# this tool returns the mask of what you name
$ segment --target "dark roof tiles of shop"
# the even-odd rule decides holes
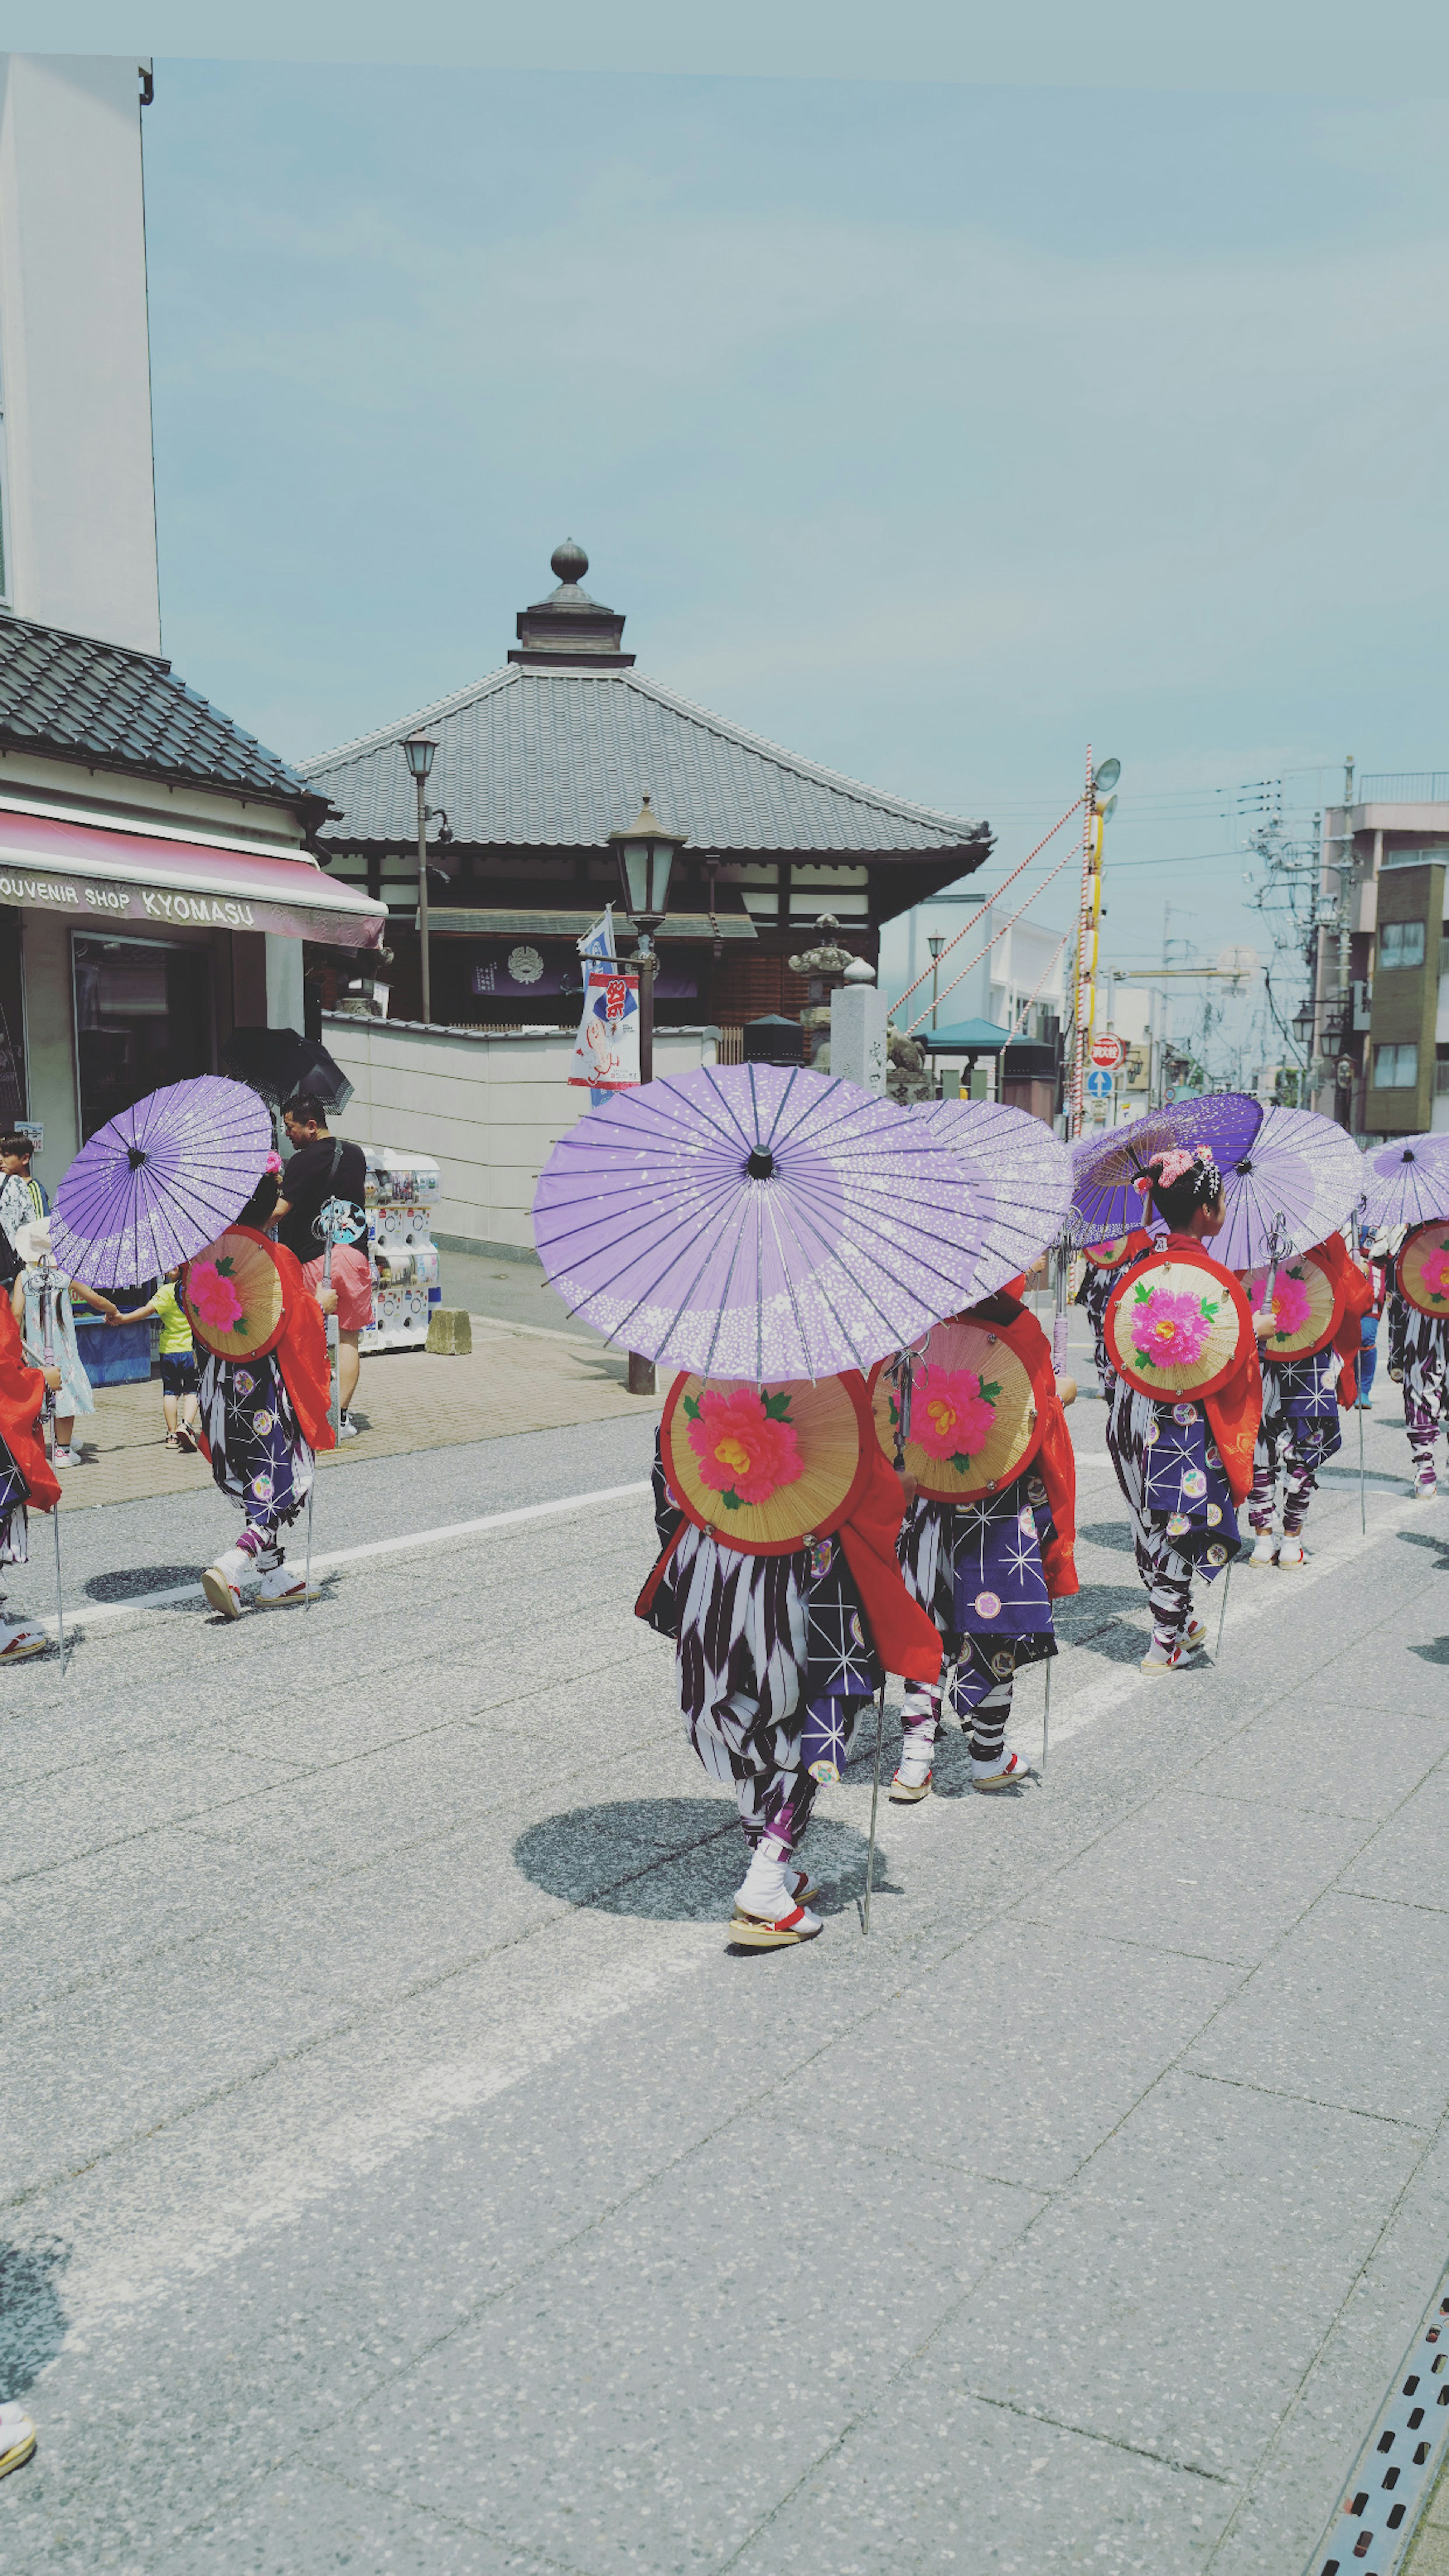
[[[316,793],[298,773],[183,682],[160,656],[24,620],[0,617],[0,745],[271,800],[316,802]]]

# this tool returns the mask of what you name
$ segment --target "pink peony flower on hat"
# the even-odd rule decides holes
[[[1442,1248],[1426,1252],[1421,1261],[1420,1275],[1423,1291],[1436,1300],[1449,1299],[1449,1241]]]
[[[1285,1338],[1295,1336],[1310,1324],[1312,1312],[1311,1299],[1307,1285],[1302,1278],[1280,1268],[1276,1277],[1271,1305],[1275,1334]],[[1262,1311],[1267,1280],[1266,1270],[1261,1269],[1251,1274],[1248,1284],[1249,1300],[1255,1311]]]
[[[233,1280],[219,1270],[214,1260],[191,1264],[188,1276],[187,1291],[190,1302],[201,1319],[216,1328],[228,1328],[243,1316],[243,1304]]]
[[[1132,1310],[1131,1339],[1140,1358],[1150,1365],[1173,1368],[1196,1360],[1208,1336],[1212,1320],[1204,1314],[1201,1299],[1189,1293],[1157,1289]]]
[[[279,1174],[282,1169],[281,1157],[274,1149],[267,1154],[264,1165],[264,1173],[269,1174]]]
[[[940,1460],[973,1455],[984,1443],[995,1424],[995,1405],[978,1374],[968,1368],[955,1370],[927,1365],[920,1370],[913,1392],[911,1410],[911,1440],[931,1457]]]
[[[761,1505],[783,1487],[797,1481],[804,1471],[795,1428],[781,1412],[767,1411],[767,1403],[779,1407],[786,1400],[778,1396],[766,1399],[757,1389],[706,1390],[688,1427],[688,1440],[697,1460],[702,1483],[738,1504]]]

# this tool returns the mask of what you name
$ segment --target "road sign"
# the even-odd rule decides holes
[[[1086,1073],[1085,1088],[1087,1097],[1095,1101],[1107,1101],[1113,1096],[1115,1086],[1113,1072],[1107,1068],[1094,1067]]]
[[[1091,1065],[1100,1069],[1113,1070],[1121,1063],[1127,1051],[1125,1042],[1115,1034],[1105,1032],[1092,1035],[1089,1052]]]

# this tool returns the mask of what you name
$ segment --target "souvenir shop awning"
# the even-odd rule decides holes
[[[161,929],[182,925],[266,932],[357,950],[378,945],[387,920],[387,908],[354,888],[334,883],[312,859],[253,844],[172,833],[113,829],[93,819],[0,806],[0,903],[62,914],[77,926]]]

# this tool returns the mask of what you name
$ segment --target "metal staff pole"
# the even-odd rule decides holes
[[[1218,1633],[1214,1654],[1215,1663],[1220,1660],[1222,1647],[1231,1572],[1233,1560],[1229,1559],[1224,1569],[1223,1586]]]
[[[40,1306],[44,1365],[47,1375],[43,1413],[47,1424],[48,1448],[53,1474],[56,1443],[56,1396],[48,1381],[48,1375],[56,1366],[55,1352],[54,1289],[51,1280],[52,1265],[48,1256],[42,1255],[40,1266]],[[59,1501],[51,1509],[55,1556],[60,1677],[65,1678],[66,1663],[61,1546],[59,1523]]]
[[[1360,1477],[1361,1523],[1361,1535],[1366,1535],[1366,1495],[1365,1472],[1364,1429],[1362,1401],[1356,1407],[1358,1415],[1358,1433]]]
[[[867,1877],[864,1901],[862,1930],[865,1935],[869,1933],[876,1839],[878,1803],[882,1758],[885,1682],[883,1678],[877,1697],[877,1722],[873,1787],[869,1833]]]
[[[1044,1784],[1047,1771],[1052,1671],[1052,1658],[1047,1658],[1045,1665],[1042,1759],[1041,1764],[1041,1777]]]

